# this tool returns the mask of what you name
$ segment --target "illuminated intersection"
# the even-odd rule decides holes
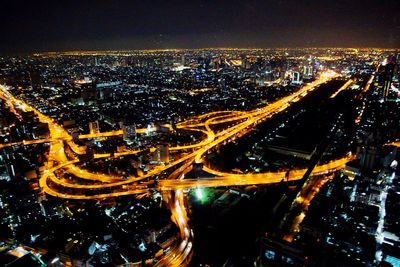
[[[218,177],[200,180],[168,179],[160,180],[159,184],[155,186],[151,178],[176,166],[191,162],[201,163],[206,153],[219,145],[233,140],[249,132],[259,123],[288,108],[292,103],[297,101],[315,89],[320,85],[338,76],[335,72],[325,72],[314,82],[305,86],[296,92],[262,108],[251,111],[222,111],[212,112],[178,123],[176,129],[181,130],[202,132],[206,137],[198,143],[168,148],[172,152],[185,152],[181,157],[165,165],[157,166],[142,176],[125,178],[107,174],[94,173],[79,167],[80,161],[77,156],[65,153],[64,146],[68,145],[76,155],[85,154],[84,148],[74,143],[69,133],[51,119],[24,102],[13,97],[3,88],[2,98],[6,100],[11,109],[19,108],[25,111],[33,111],[38,117],[41,122],[48,123],[51,137],[47,139],[26,141],[1,145],[3,147],[21,144],[24,145],[50,142],[50,150],[46,169],[40,179],[40,185],[46,193],[56,197],[75,199],[97,199],[143,193],[147,191],[150,184],[152,189],[167,190],[184,189],[194,187],[208,187],[238,185],[278,183],[285,177],[285,172],[270,172],[258,174],[244,174],[224,173],[204,166],[205,171]],[[314,170],[314,174],[320,174],[341,168],[352,157],[345,157],[321,166]],[[140,153],[141,149],[111,154],[94,154],[95,159],[115,158]],[[121,130],[111,132],[87,134],[78,136],[79,139],[117,136],[123,134]],[[300,169],[291,171],[290,180],[296,180],[301,178],[306,170]],[[213,129],[215,125],[229,124],[230,126],[217,132]],[[67,173],[71,174],[78,179],[70,181],[62,177]],[[145,129],[138,129],[137,133],[144,133]],[[83,179],[84,183],[78,181]],[[190,164],[186,169],[190,168]]]
[[[173,220],[180,230],[180,238],[156,265],[159,266],[178,266],[185,265],[190,260],[193,235],[188,225],[188,218],[185,207],[183,190],[191,188],[265,184],[278,183],[284,180],[293,181],[301,179],[307,169],[293,169],[287,177],[287,171],[241,174],[222,172],[211,167],[204,167],[203,170],[215,177],[203,179],[185,179],[185,174],[190,171],[194,163],[200,163],[204,161],[205,155],[220,145],[233,141],[251,131],[260,123],[283,111],[324,83],[340,76],[332,71],[325,71],[317,80],[304,86],[295,92],[263,107],[252,111],[216,111],[208,113],[177,123],[176,128],[180,131],[191,131],[203,133],[204,137],[198,143],[170,147],[169,151],[175,155],[173,161],[164,165],[158,165],[143,175],[123,177],[117,175],[93,172],[81,167],[82,159],[78,156],[86,153],[85,148],[76,144],[68,132],[53,120],[21,100],[17,99],[9,93],[5,87],[0,87],[0,96],[15,115],[19,117],[18,109],[25,111],[33,111],[41,122],[49,124],[50,137],[46,139],[25,141],[0,145],[0,149],[8,146],[50,143],[49,155],[39,182],[40,186],[45,193],[58,198],[82,200],[96,200],[129,195],[146,194],[153,190],[163,191],[164,200],[171,211]],[[353,158],[350,154],[341,158],[315,168],[312,175],[322,175],[334,172],[344,167]],[[152,153],[156,149],[151,147],[145,150],[139,149],[134,149],[116,153],[93,154],[93,159],[104,159],[115,158],[142,153]],[[94,138],[119,136],[123,134],[122,130],[81,135],[77,139],[90,139]],[[138,134],[146,133],[146,129],[136,129]],[[71,149],[74,153],[67,153],[67,148]],[[157,179],[161,176],[167,179]]]

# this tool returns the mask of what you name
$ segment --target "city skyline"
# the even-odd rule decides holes
[[[400,101],[398,58],[399,49],[287,49],[225,49],[58,52],[0,57],[0,208],[3,251],[0,260],[3,264],[29,262],[34,266],[102,265],[175,266],[221,266],[230,263],[236,266],[280,266],[284,265],[319,266],[325,261],[331,261],[334,266],[353,266],[396,262],[400,257],[396,241],[400,235],[397,225],[398,193],[400,189],[398,169],[400,139],[398,110]]]
[[[400,1],[390,0],[304,0],[192,0],[153,0],[149,1],[127,0],[40,0],[36,1],[6,0],[2,4],[0,57],[0,266],[65,267],[83,266],[153,267],[283,267],[400,267],[400,99]]]

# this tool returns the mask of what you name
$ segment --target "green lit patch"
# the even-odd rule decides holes
[[[204,198],[203,188],[196,188],[196,197],[199,198],[197,199],[201,201],[205,199]]]
[[[194,201],[201,204],[207,204],[213,201],[214,198],[215,200],[215,193],[214,189],[210,188],[205,188],[197,187],[199,188],[192,189],[190,193],[192,196]]]

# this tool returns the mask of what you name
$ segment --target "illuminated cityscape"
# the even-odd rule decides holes
[[[314,29],[315,39],[308,38],[316,18],[306,15],[307,8],[295,3],[296,15],[288,15],[290,0],[271,5],[278,15],[269,14],[279,26],[272,29],[260,22],[260,18],[270,21],[258,9],[266,5],[257,0],[244,6],[232,4],[226,11],[224,23],[212,17],[223,7],[218,4],[180,3],[183,13],[161,3],[152,14],[141,15],[135,12],[150,7],[143,3],[132,6],[124,1],[102,14],[103,4],[74,6],[47,3],[46,8],[29,13],[30,3],[14,14],[15,4],[6,3],[5,32],[9,37],[0,48],[0,266],[308,266],[400,266],[400,170],[398,166],[400,138],[400,52],[397,34],[400,25],[371,18],[377,29],[369,30],[370,38],[354,40],[363,30],[355,30],[357,24],[334,24],[332,17],[345,19],[347,13],[334,4],[326,20]],[[66,26],[64,13],[39,20],[44,10],[55,12],[59,8],[71,13],[71,22]],[[128,33],[119,28],[130,25],[124,15],[131,15],[141,28]],[[281,18],[282,14],[295,21],[305,21],[295,30]],[[356,11],[354,18],[359,25],[370,24]],[[342,33],[342,40],[329,37],[328,29]],[[320,3],[313,3],[314,12],[326,10]],[[202,25],[197,22],[203,15],[200,10],[209,12]],[[219,34],[209,29],[214,22],[221,29]],[[270,32],[271,40],[262,38],[262,31]],[[376,10],[384,15],[388,2]],[[18,31],[26,35],[26,43],[20,41]],[[192,12],[193,22],[187,15],[189,8],[197,8]],[[380,30],[385,30],[389,38],[381,39]],[[367,15],[371,7],[367,4],[361,10]],[[245,21],[236,21],[243,16],[240,6],[246,12]],[[167,19],[156,17],[165,12],[171,16]],[[95,28],[82,14],[98,23]],[[259,23],[261,29],[250,29],[253,23]],[[290,41],[281,43],[280,32]],[[183,16],[188,20],[188,25],[180,25]],[[102,20],[115,19],[108,27]],[[20,16],[26,16],[26,22],[16,21]],[[111,32],[115,32],[127,38],[116,38]],[[155,27],[164,33],[154,35]],[[40,22],[46,23],[41,35]],[[80,20],[84,30],[78,32]]]

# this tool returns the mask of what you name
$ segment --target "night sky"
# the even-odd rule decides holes
[[[400,0],[333,0],[329,1],[307,0],[249,0],[237,1],[215,0],[188,0],[184,1],[166,0],[129,0],[89,1],[39,0],[35,1],[4,0],[0,2],[1,11],[0,35],[1,33],[0,53],[28,52],[37,51],[130,49],[161,48],[243,47],[395,47],[400,47]]]

